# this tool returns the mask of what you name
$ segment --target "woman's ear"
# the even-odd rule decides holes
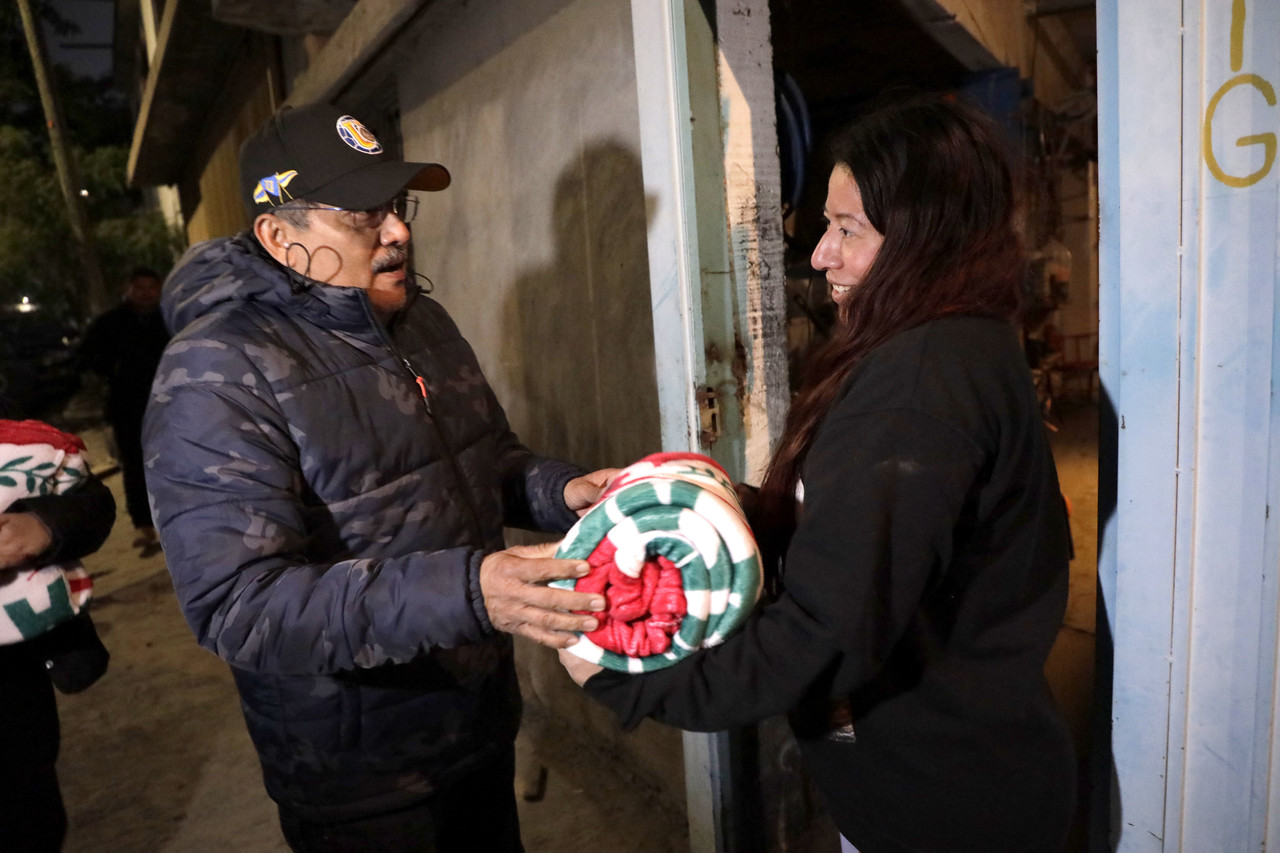
[[[276,217],[268,213],[258,214],[252,225],[252,230],[257,240],[267,253],[280,264],[287,266],[287,251],[292,242],[286,228],[286,224]]]

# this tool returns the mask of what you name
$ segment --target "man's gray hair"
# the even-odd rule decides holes
[[[308,230],[310,226],[310,214],[311,206],[301,204],[295,205],[287,203],[268,211],[271,215],[287,223],[296,229],[302,231]]]

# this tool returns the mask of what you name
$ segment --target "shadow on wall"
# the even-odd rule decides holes
[[[503,310],[500,361],[514,366],[508,381],[524,399],[524,415],[515,426],[523,442],[539,453],[572,461],[589,469],[626,465],[661,448],[648,261],[648,207],[638,155],[622,144],[606,140],[586,145],[557,179],[550,220],[555,242],[554,260],[546,266],[528,270],[509,288]],[[684,849],[683,759],[679,731],[647,721],[634,732],[624,735],[611,712],[587,697],[567,678],[552,650],[521,641],[517,642],[517,663],[526,704],[526,731],[537,742],[543,717],[564,724],[592,749],[613,756],[607,763],[634,787],[635,795],[655,805],[654,820],[671,830],[673,849]],[[509,543],[531,541],[528,534],[508,530]]]
[[[624,465],[661,448],[648,265],[646,198],[638,155],[617,142],[601,141],[584,148],[556,182],[552,215],[556,255],[550,266],[525,272],[509,291],[502,326],[506,331],[501,360],[518,366],[511,380],[527,399],[528,419],[520,425],[521,440],[541,453],[568,459],[589,468]]]

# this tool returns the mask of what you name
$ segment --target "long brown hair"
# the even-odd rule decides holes
[[[918,95],[876,108],[837,134],[830,145],[836,169],[847,169],[856,181],[869,222],[885,238],[863,280],[854,287],[828,343],[812,358],[801,388],[789,412],[783,434],[761,490],[766,517],[775,529],[790,527],[794,518],[794,492],[803,461],[825,414],[855,367],[868,352],[897,334],[943,315],[962,314],[1011,319],[1016,312],[1026,259],[1017,227],[1016,185],[1000,130],[979,111],[943,95]]]

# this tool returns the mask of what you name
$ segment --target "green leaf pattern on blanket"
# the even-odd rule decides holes
[[[59,467],[56,463],[46,462],[22,468],[34,458],[29,455],[12,459],[0,465],[0,486],[13,488],[18,485],[19,478],[24,479],[26,492],[31,495],[46,495],[63,490],[62,487],[69,487],[85,477],[85,472],[73,467]]]

